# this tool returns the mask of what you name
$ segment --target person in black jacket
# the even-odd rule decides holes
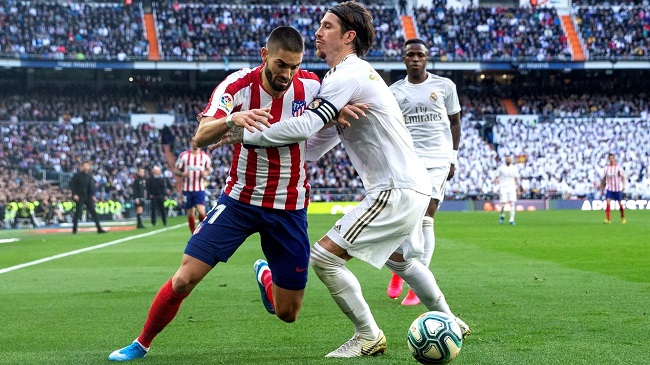
[[[160,167],[156,166],[152,170],[152,177],[149,178],[147,182],[149,197],[151,200],[151,222],[154,227],[156,224],[157,212],[160,212],[162,219],[163,225],[167,227],[167,213],[164,206],[164,203],[168,194],[171,189],[171,184],[167,178],[163,175]]]
[[[145,200],[147,196],[147,180],[145,177],[145,169],[140,167],[137,171],[137,176],[134,181],[133,186],[134,203],[136,208],[137,222],[137,228],[145,228],[142,222],[142,217]]]
[[[90,162],[84,162],[79,170],[73,176],[70,182],[70,189],[72,193],[72,198],[76,205],[73,223],[73,234],[77,233],[78,222],[82,214],[83,206],[85,206],[88,213],[93,217],[98,233],[106,233],[107,231],[103,230],[99,222],[98,216],[95,210],[96,197],[94,195],[94,189],[95,183],[89,172],[90,170]]]

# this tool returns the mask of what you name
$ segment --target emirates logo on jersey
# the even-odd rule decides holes
[[[303,114],[306,107],[306,101],[302,100],[294,100],[292,104],[292,115],[295,117],[299,116]]]
[[[430,100],[431,102],[435,102],[437,100],[437,96],[435,92],[432,91],[430,95]]]

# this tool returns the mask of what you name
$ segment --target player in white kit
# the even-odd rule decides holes
[[[512,164],[512,160],[510,156],[505,156],[505,163],[498,168],[494,184],[499,186],[500,204],[501,204],[500,217],[500,224],[503,224],[505,219],[505,206],[509,204],[510,208],[510,212],[509,221],[510,225],[515,225],[515,220],[516,204],[517,198],[520,192],[519,187],[519,170]]]
[[[450,79],[438,76],[426,71],[429,58],[429,52],[424,41],[420,39],[409,39],[404,44],[403,59],[408,75],[403,79],[396,81],[390,88],[399,104],[405,124],[413,139],[415,149],[427,168],[433,188],[432,194],[426,214],[422,220],[422,230],[424,238],[424,255],[419,259],[425,266],[429,267],[435,246],[434,225],[434,216],[444,197],[446,181],[453,177],[457,160],[458,148],[461,134],[460,117],[461,108],[455,84]],[[395,299],[401,295],[403,280],[394,272],[387,290],[388,296]],[[418,305],[420,301],[416,294],[410,288],[401,305]],[[439,301],[447,313],[453,317],[443,294],[436,285]]]
[[[371,15],[363,5],[353,2],[343,2],[329,9],[322,19],[316,35],[317,56],[326,61],[330,69],[323,79],[320,93],[302,116],[283,120],[260,132],[239,121],[235,124],[246,129],[234,128],[224,137],[223,142],[263,146],[281,145],[307,139],[307,160],[314,160],[342,141],[352,163],[362,180],[367,194],[361,203],[340,219],[312,248],[310,263],[340,308],[354,324],[355,333],[352,338],[325,357],[353,357],[375,355],[386,351],[386,339],[362,295],[360,284],[354,274],[344,266],[353,256],[379,268],[386,264],[409,284],[429,310],[438,310],[434,276],[419,260],[424,250],[420,224],[428,206],[432,189],[427,171],[414,149],[412,140],[401,119],[399,106],[386,84],[369,63],[360,59],[372,45],[374,34]],[[342,107],[348,104],[365,104],[369,107],[358,120],[328,128]]]

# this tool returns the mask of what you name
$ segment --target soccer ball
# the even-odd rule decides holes
[[[436,311],[431,311],[422,314],[414,320],[409,329],[407,338],[408,346],[411,351],[414,358],[419,362],[423,364],[447,364],[457,357],[462,347],[462,334],[460,328],[454,319],[445,313]]]

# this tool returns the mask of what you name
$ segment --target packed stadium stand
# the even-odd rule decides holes
[[[34,57],[50,59],[72,58],[77,60],[96,59],[112,59],[122,61],[128,58],[142,58],[148,55],[148,44],[143,30],[142,15],[140,8],[136,6],[123,6],[119,4],[113,4],[74,2],[4,1],[0,9],[0,53],[13,54],[19,57]]]
[[[430,8],[420,7],[416,13],[417,25],[421,39],[426,40],[431,52],[431,57],[445,61],[479,60],[488,61],[520,59],[530,59],[540,61],[555,59],[564,60],[572,57],[556,11],[551,8],[505,8],[499,7],[483,8],[450,9],[443,7],[434,7]]]
[[[642,6],[623,6],[581,7],[577,9],[575,20],[579,27],[589,58],[594,60],[615,58],[622,59],[647,58],[650,50],[650,7],[647,3]]]
[[[133,2],[7,1],[0,5],[0,81],[4,86],[0,93],[0,207],[25,200],[43,202],[68,200],[67,182],[82,160],[92,160],[99,199],[127,205],[132,199],[131,185],[137,167],[160,165],[171,178],[170,158],[188,147],[196,126],[196,115],[204,108],[214,87],[234,68],[257,66],[266,35],[277,25],[291,25],[303,34],[306,46],[304,64],[322,77],[326,68],[314,57],[314,34],[331,1],[249,1],[244,5],[210,1]],[[388,84],[406,76],[400,58],[405,37],[404,18],[412,17],[415,35],[428,42],[434,71],[456,82],[462,105],[462,138],[456,175],[447,187],[446,199],[491,199],[495,197],[494,172],[506,155],[514,156],[521,173],[522,198],[579,198],[596,196],[607,152],[615,153],[628,175],[627,197],[650,198],[650,180],[647,169],[650,162],[650,91],[644,82],[650,75],[650,9],[646,3],[628,0],[609,7],[595,0],[574,1],[572,8],[451,6],[444,0],[433,0],[429,5],[401,7],[397,1],[373,2],[371,8],[377,33],[376,44],[367,55]],[[313,190],[312,201],[360,200],[364,188],[341,145],[307,167]],[[212,199],[226,183],[232,152],[228,146],[213,151],[215,173],[208,181]],[[174,123],[163,128],[153,123],[132,122],[137,115],[170,116]],[[579,41],[570,40],[564,16],[575,29]],[[575,59],[576,47],[586,55],[586,62]]]
[[[193,3],[162,1],[151,9],[153,25],[148,35],[145,14],[141,7],[118,3],[88,2],[48,2],[6,1],[0,8],[0,54],[8,54],[23,58],[92,60],[132,60],[145,59],[150,55],[149,48],[153,43],[166,60],[212,60],[256,58],[270,30],[279,25],[292,25],[304,35],[307,55],[313,57],[315,32],[328,3],[295,5],[290,2],[278,5],[260,4],[225,4],[220,1]],[[446,7],[446,1],[433,1],[431,6],[420,6],[411,10],[419,36],[428,42],[432,58],[445,61],[488,60],[570,60],[572,56],[567,34],[556,9],[547,7]],[[596,6],[581,6],[574,3],[573,22],[579,30],[582,45],[590,59],[648,57],[650,23],[650,9],[648,5]],[[397,58],[404,38],[401,19],[396,5],[370,5],[377,33],[375,45],[367,55],[371,58]]]

